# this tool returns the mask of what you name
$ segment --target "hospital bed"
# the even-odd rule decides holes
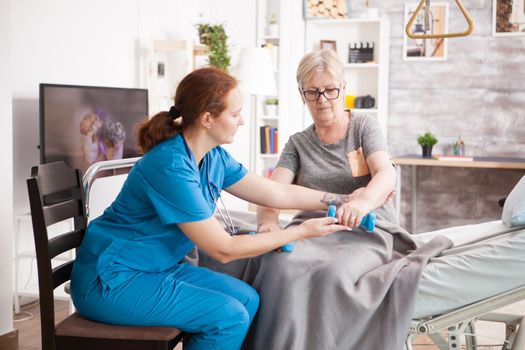
[[[454,247],[431,260],[423,272],[412,321],[405,345],[406,350],[413,350],[412,341],[415,335],[426,335],[441,349],[461,349],[462,338],[467,350],[473,350],[479,347],[476,337],[476,320],[505,323],[506,327],[505,341],[499,348],[506,350],[525,350],[525,315],[501,313],[497,309],[525,299],[525,226],[517,227],[508,227],[500,220],[472,225],[460,226],[414,235],[414,239],[421,243],[427,242],[437,235],[443,235],[454,241]],[[98,177],[102,173],[114,172],[118,169],[131,167],[139,158],[98,162],[91,166],[84,175],[84,185],[85,201],[89,220],[99,216],[117,195],[126,178],[126,174]],[[251,212],[230,211],[234,224],[248,230],[256,230],[256,215]],[[290,220],[290,216],[282,215],[281,221],[283,225]]]
[[[506,349],[521,350],[525,349],[525,323],[525,315],[496,312],[497,309],[525,299],[525,226],[517,227],[508,227],[500,220],[480,224],[452,227],[447,229],[419,234],[413,237],[422,244],[437,235],[445,235],[454,242],[455,247],[430,260],[422,275],[412,323],[406,343],[407,350],[412,350],[411,339],[417,334],[429,336],[440,349],[460,349],[461,339],[465,340],[466,349],[473,350],[479,346],[476,338],[475,325],[477,320],[505,323],[505,341],[499,348]]]

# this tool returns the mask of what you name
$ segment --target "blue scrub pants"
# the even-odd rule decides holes
[[[180,264],[173,271],[159,273],[129,272],[120,272],[129,274],[126,282],[114,288],[105,289],[98,277],[87,290],[74,292],[75,306],[84,317],[111,324],[154,326],[171,326],[193,334],[189,342],[184,345],[186,350],[208,349],[223,349],[231,350],[240,348],[259,305],[259,296],[252,287],[235,278],[200,267],[196,267],[186,264]]]

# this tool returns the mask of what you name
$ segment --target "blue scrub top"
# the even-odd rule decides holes
[[[230,186],[240,180],[247,172],[246,168],[232,158],[229,153],[219,146],[209,151],[203,159],[199,169],[193,154],[182,135],[178,134],[156,146],[145,154],[134,166],[128,175],[121,191],[110,207],[99,217],[91,222],[78,253],[73,272],[73,282],[86,287],[98,276],[104,286],[111,288],[127,281],[127,272],[141,271],[151,273],[166,271],[177,265],[185,255],[193,249],[194,244],[179,228],[178,223],[201,221],[210,217],[215,209],[215,202],[210,192],[218,200],[221,190]]]

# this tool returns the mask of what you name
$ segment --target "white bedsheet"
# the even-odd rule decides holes
[[[456,246],[444,252],[441,256],[431,259],[429,263],[423,272],[413,318],[422,318],[427,316],[440,314],[512,289],[525,284],[525,227],[508,227],[499,220],[474,225],[458,226],[446,229],[414,235],[416,241],[425,242],[437,235],[444,235],[453,240]]]

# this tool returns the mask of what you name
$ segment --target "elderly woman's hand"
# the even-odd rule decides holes
[[[351,227],[355,227],[359,225],[364,216],[366,216],[370,211],[374,209],[371,202],[363,198],[358,196],[349,195],[352,196],[348,202],[344,204],[339,207],[336,214],[339,224]]]
[[[367,187],[360,187],[350,194],[347,196],[348,200],[351,201],[362,196],[366,188]],[[384,205],[391,201],[396,193],[397,189],[395,187],[394,190],[388,194],[384,201],[383,205]]]

